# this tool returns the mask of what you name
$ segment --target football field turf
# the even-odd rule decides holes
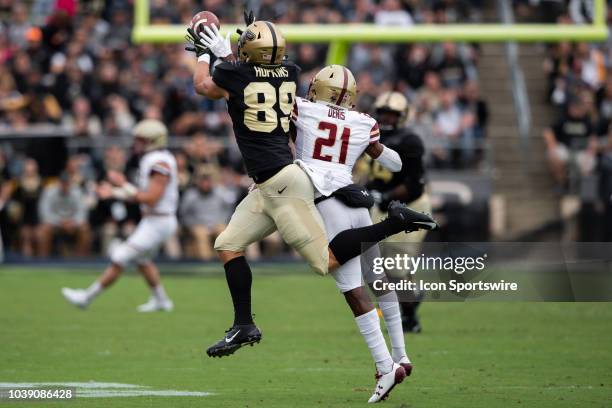
[[[261,344],[242,349],[228,358],[210,359],[202,351],[221,336],[231,322],[231,302],[220,266],[191,268],[203,273],[165,274],[164,285],[176,304],[174,313],[138,314],[134,308],[149,297],[143,280],[134,273],[127,274],[110,290],[102,295],[84,312],[67,304],[59,293],[62,286],[86,287],[99,272],[100,268],[70,269],[23,267],[0,269],[0,383],[77,383],[77,400],[60,402],[0,402],[0,406],[68,407],[365,407],[374,386],[374,365],[349,311],[330,277],[320,278],[297,263],[254,268],[253,298],[256,321],[264,333]],[[396,388],[383,406],[411,408],[430,407],[612,407],[612,303],[427,303],[422,306],[423,334],[407,336],[408,352],[416,366],[412,376]]]

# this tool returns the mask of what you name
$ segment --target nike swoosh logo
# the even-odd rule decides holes
[[[225,340],[226,343],[230,343],[240,332],[240,330],[239,330],[231,337],[230,338],[226,337]]]
[[[287,187],[286,185],[285,187],[284,187],[280,190],[276,191],[279,193],[277,194],[282,194],[285,190]]]
[[[437,225],[436,223],[428,222],[424,222],[416,221],[418,222],[414,222],[414,224],[421,225],[422,225],[429,228],[430,229],[434,229]]]

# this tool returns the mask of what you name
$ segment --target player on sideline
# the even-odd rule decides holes
[[[377,203],[372,215],[375,221],[386,218],[386,210],[391,200],[399,200],[405,202],[407,206],[415,210],[431,214],[431,206],[429,196],[426,190],[426,176],[423,161],[425,150],[422,140],[415,132],[405,126],[409,113],[409,107],[407,99],[400,92],[383,92],[376,100],[374,104],[376,118],[380,127],[381,141],[398,152],[404,165],[400,172],[392,173],[375,161],[370,162],[370,180],[367,185],[372,195],[376,197]],[[420,253],[420,245],[425,239],[427,231],[422,230],[409,233],[400,233],[388,238],[382,247],[382,256],[391,257],[398,253],[410,252],[414,257]],[[417,311],[424,293],[418,292],[412,294],[401,302],[402,322],[404,331],[414,333],[421,333],[421,325],[417,315]],[[392,280],[399,281],[407,278],[406,273],[388,269],[387,273]]]
[[[159,121],[148,119],[138,123],[133,130],[135,152],[146,152],[140,161],[139,174],[139,187],[134,186],[127,181],[124,175],[115,171],[109,171],[107,175],[108,181],[100,184],[97,192],[101,199],[114,198],[118,200],[133,201],[140,203],[143,216],[137,227],[127,240],[110,251],[110,264],[98,280],[86,289],[77,289],[63,288],[62,293],[66,300],[76,306],[84,309],[98,295],[116,281],[125,267],[132,263],[136,264],[152,291],[149,301],[137,308],[139,312],[169,311],[173,310],[173,303],[168,297],[160,280],[159,271],[151,258],[162,244],[175,233],[177,226],[176,214],[178,199],[178,191],[177,170],[174,156],[167,149],[167,127]]]
[[[300,253],[315,271],[323,275],[362,253],[362,242],[376,242],[400,231],[430,228],[431,218],[395,203],[390,206],[387,219],[374,225],[341,232],[328,244],[323,222],[314,204],[314,188],[305,171],[295,164],[289,144],[290,116],[295,99],[299,67],[284,59],[285,39],[273,23],[245,18],[248,27],[241,34],[238,45],[239,61],[226,61],[217,65],[212,78],[209,71],[210,53],[221,59],[233,59],[229,34],[223,39],[215,25],[205,26],[204,32],[197,34],[189,27],[187,38],[198,58],[194,79],[195,92],[213,99],[226,99],[238,145],[250,175],[257,185],[237,207],[227,227],[217,238],[214,246],[223,264],[235,311],[233,325],[217,343],[208,348],[207,354],[212,357],[220,357],[232,354],[242,346],[259,342],[262,334],[254,324],[251,311],[251,294],[252,274],[243,252],[249,244],[260,240],[277,229],[285,241]]]
[[[392,172],[399,172],[403,165],[398,153],[379,142],[380,134],[376,120],[365,114],[353,110],[357,89],[353,74],[344,66],[332,65],[324,68],[315,75],[310,86],[307,99],[297,98],[292,114],[292,123],[295,127],[296,162],[306,169],[316,189],[315,204],[324,221],[328,239],[332,241],[338,233],[344,230],[372,225],[369,209],[375,203],[365,189],[352,183],[352,172],[356,161],[364,152],[380,165]],[[369,402],[377,402],[386,398],[393,387],[412,371],[412,366],[406,354],[399,307],[396,294],[392,292],[382,293],[378,299],[392,344],[393,356],[389,351],[382,333],[377,312],[362,284],[362,266],[359,257],[355,257],[331,273],[344,296],[355,317],[356,323],[368,346],[377,368],[377,385]],[[366,257],[380,256],[376,245],[367,252]]]

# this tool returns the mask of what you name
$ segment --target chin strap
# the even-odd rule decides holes
[[[138,192],[138,188],[131,184],[127,182],[120,187],[113,187],[112,191],[112,195],[114,199],[125,201],[131,200],[135,197]]]

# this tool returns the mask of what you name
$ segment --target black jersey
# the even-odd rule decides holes
[[[376,190],[384,193],[392,190],[404,183],[408,192],[408,197],[402,197],[402,201],[411,202],[417,199],[423,194],[425,186],[425,171],[423,161],[423,157],[425,152],[423,143],[420,137],[408,129],[403,129],[392,132],[381,132],[381,142],[398,153],[402,161],[402,168],[400,172],[393,173],[381,166],[377,161],[373,160],[371,163],[370,181],[367,187],[372,190]]]
[[[216,67],[213,76],[213,81],[229,93],[228,108],[237,142],[245,162],[248,174],[254,178],[267,171],[284,166],[293,162],[293,157],[289,145],[290,115],[295,99],[299,68],[290,62],[275,66],[257,65],[256,64],[223,62]]]

